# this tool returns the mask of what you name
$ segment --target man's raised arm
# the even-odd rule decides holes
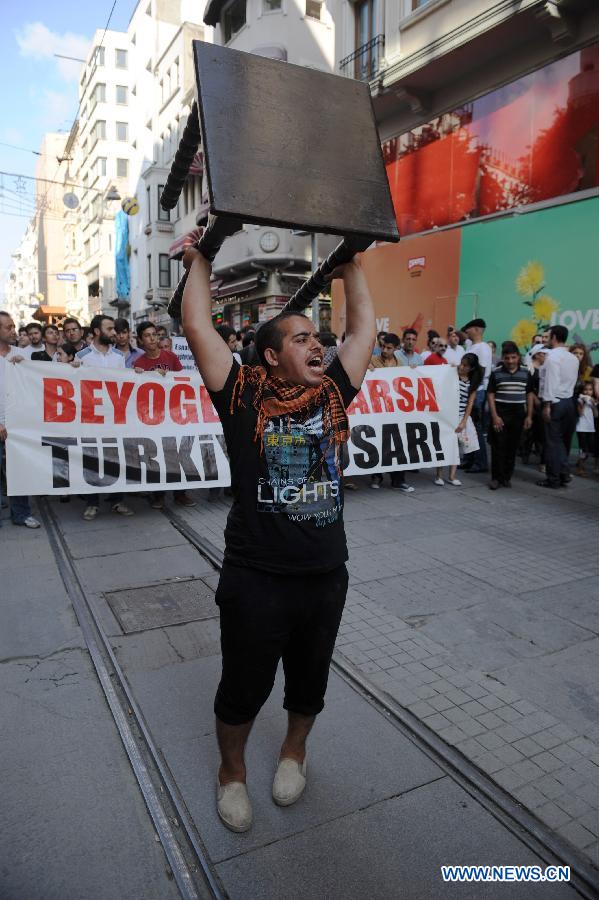
[[[339,349],[338,355],[353,387],[360,388],[366,371],[370,362],[376,337],[374,306],[359,259],[355,257],[352,261],[344,266],[342,272],[346,301],[346,335],[345,340]]]
[[[182,299],[182,319],[184,333],[204,382],[208,390],[219,391],[224,387],[233,362],[232,354],[225,342],[214,328],[212,320],[212,304],[210,286],[211,265],[195,248],[189,248],[185,253],[183,261],[189,272]]]

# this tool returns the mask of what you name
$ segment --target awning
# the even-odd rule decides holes
[[[259,282],[259,274],[251,276],[226,283],[221,283],[212,287],[212,299],[217,300],[226,297],[239,295],[248,293],[258,287]]]
[[[185,233],[178,238],[170,245],[168,253],[170,260],[181,260],[187,246],[189,246],[191,233]],[[194,229],[194,241],[198,241],[203,232],[203,228]]]
[[[40,305],[33,314],[32,318],[40,322],[44,322],[51,318],[58,318],[66,315],[66,308],[63,306],[54,307],[50,306]]]

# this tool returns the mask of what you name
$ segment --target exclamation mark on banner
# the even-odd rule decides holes
[[[438,422],[431,422],[431,433],[433,445],[435,449],[436,453],[437,460],[444,460],[444,455],[442,449],[440,438],[440,430]]]

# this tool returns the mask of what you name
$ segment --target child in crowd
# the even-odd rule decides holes
[[[473,353],[465,353],[458,367],[459,385],[459,423],[455,429],[460,447],[466,453],[474,452],[478,447],[476,432],[471,417],[472,410],[476,397],[476,393],[483,379],[484,371],[480,365],[477,355]],[[447,482],[454,486],[461,486],[462,482],[456,478],[457,465],[449,466],[449,475]],[[442,468],[438,466],[436,470],[435,485],[443,486],[445,482],[442,476]]]
[[[53,361],[65,364],[71,364],[75,368],[81,365],[80,361],[76,357],[77,349],[74,344],[68,341],[63,341],[63,343],[58,347]]]
[[[591,380],[582,384],[577,400],[577,407],[578,417],[576,429],[579,446],[579,455],[576,468],[576,474],[582,477],[587,477],[585,463],[588,458],[594,456],[595,450],[595,420],[598,415],[598,406],[594,396],[594,389]]]

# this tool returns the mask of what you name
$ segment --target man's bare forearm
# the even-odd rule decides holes
[[[218,391],[223,388],[229,374],[233,360],[231,352],[225,342],[213,327],[210,283],[211,265],[198,251],[188,250],[184,258],[184,264],[190,264],[182,301],[182,320],[184,332],[199,370],[208,389]]]
[[[371,359],[376,334],[374,306],[364,273],[357,258],[343,267],[343,277],[346,300],[346,321],[345,340],[339,350],[339,357],[353,386],[359,389]]]

